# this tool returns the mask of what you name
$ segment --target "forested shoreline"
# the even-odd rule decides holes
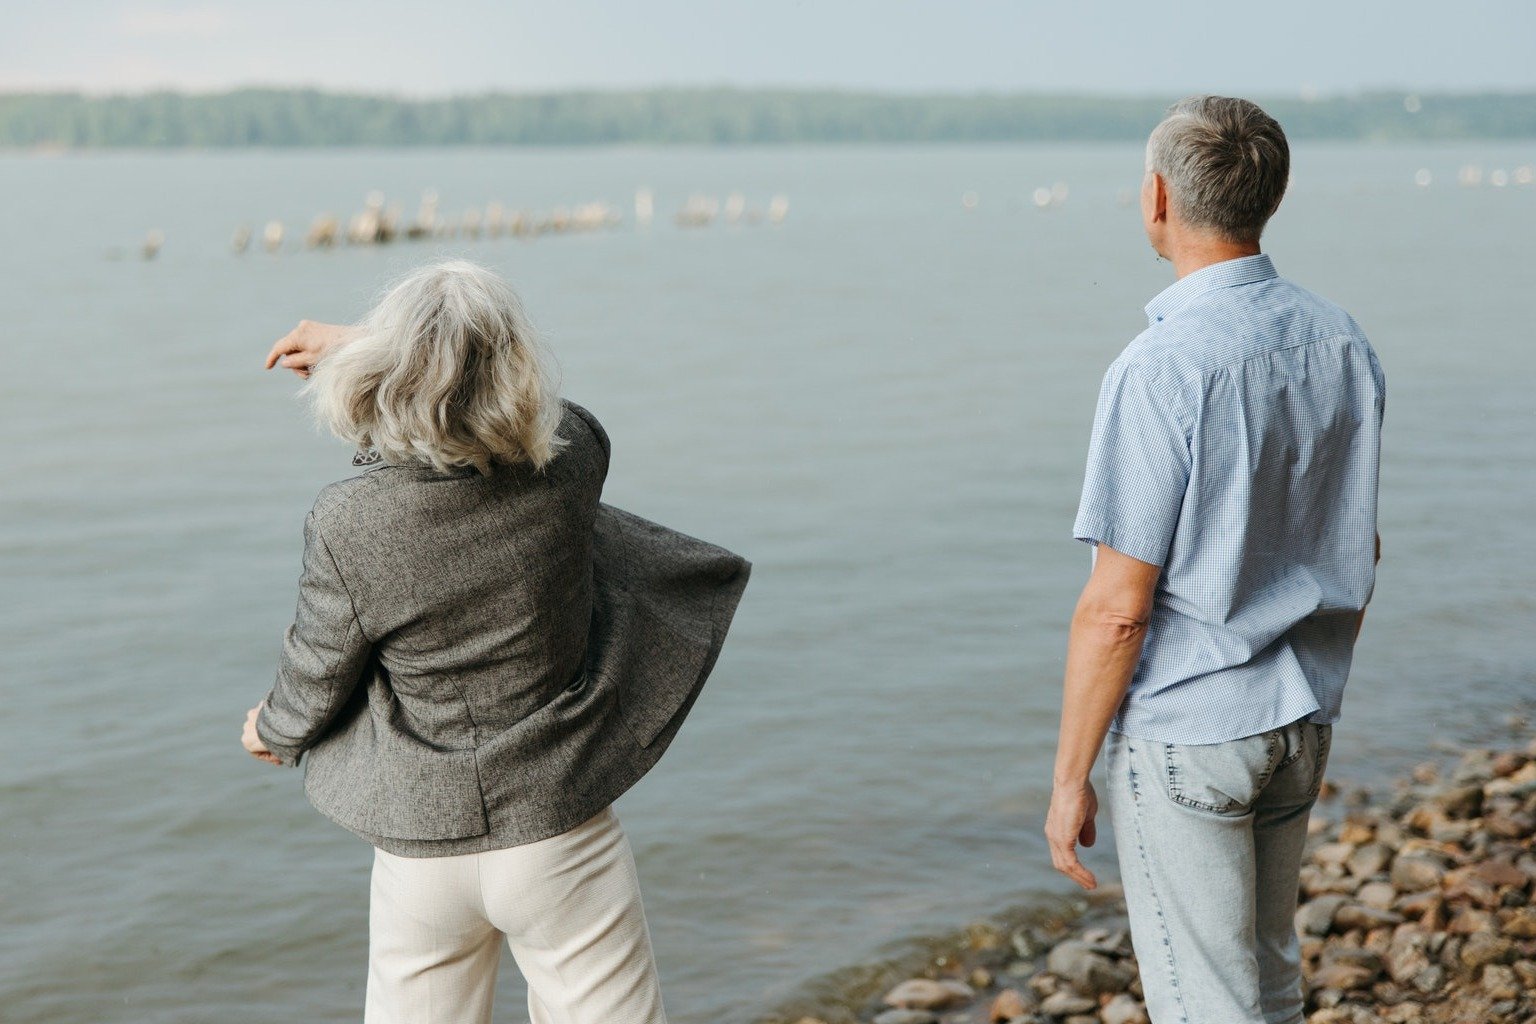
[[[1029,94],[913,95],[850,92],[705,88],[612,92],[500,93],[425,99],[294,89],[249,88],[217,93],[160,92],[101,96],[72,93],[0,93],[0,149],[30,149],[681,144],[900,143],[1140,140],[1174,98]],[[1383,140],[1536,139],[1536,93],[1422,94],[1383,91],[1312,99],[1254,97],[1282,122],[1293,139]]]

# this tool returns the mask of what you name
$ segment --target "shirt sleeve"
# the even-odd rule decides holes
[[[303,564],[295,621],[286,629],[275,683],[256,722],[256,733],[283,764],[296,765],[302,752],[318,740],[346,703],[358,683],[371,646],[360,625],[353,601],[312,512],[306,519]]]
[[[1074,538],[1096,545],[1100,544],[1149,564],[1164,566],[1176,531],[1190,474],[1192,440],[1179,411],[1183,403],[1176,389],[1157,383],[1142,366],[1116,364],[1105,375],[1096,409],[1082,496],[1074,526]]]

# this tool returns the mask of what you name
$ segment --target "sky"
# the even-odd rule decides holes
[[[138,92],[163,87],[202,91],[261,84],[427,96],[481,92],[694,85],[825,87],[900,92],[1038,91],[1157,96],[1215,91],[1265,96],[1334,95],[1375,88],[1415,91],[1536,90],[1536,0],[1280,0],[1263,5],[1246,0],[1076,0],[542,0],[77,0],[48,4],[1,0],[5,13],[0,40],[0,91]]]

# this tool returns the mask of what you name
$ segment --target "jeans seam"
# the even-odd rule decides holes
[[[1317,747],[1314,759],[1314,771],[1310,789],[1311,799],[1316,799],[1320,792],[1324,768],[1331,741],[1332,726],[1321,725],[1316,727]]]
[[[1128,742],[1126,748],[1126,766],[1131,789],[1134,825],[1138,852],[1163,941],[1168,971],[1168,979],[1181,1019],[1177,1024],[1188,1024],[1188,1014],[1178,982],[1178,974],[1174,961],[1170,930],[1166,921],[1151,870],[1145,843],[1141,819],[1141,797],[1136,772],[1129,755],[1135,752]]]

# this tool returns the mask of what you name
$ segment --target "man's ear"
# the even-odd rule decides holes
[[[1154,223],[1166,223],[1168,218],[1168,192],[1165,180],[1162,175],[1156,172],[1152,172],[1153,205],[1152,218]]]

